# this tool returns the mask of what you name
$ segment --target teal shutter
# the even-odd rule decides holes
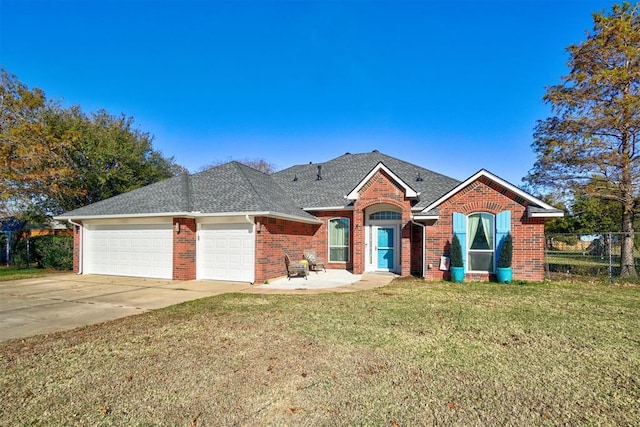
[[[466,237],[467,223],[467,219],[465,215],[461,213],[455,212],[453,214],[453,233],[458,236],[458,238],[461,244],[462,252],[463,263],[466,271],[467,261],[467,247],[466,249],[467,241]]]
[[[511,231],[511,211],[504,211],[496,214],[496,256],[494,257],[494,261],[497,265],[497,261],[499,258],[505,236]]]

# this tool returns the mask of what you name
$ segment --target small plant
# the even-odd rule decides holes
[[[450,248],[450,267],[464,267],[463,260],[461,244],[458,237],[454,234]]]
[[[511,267],[512,262],[512,258],[513,246],[512,237],[509,232],[505,237],[503,241],[499,256],[497,268],[507,268]]]

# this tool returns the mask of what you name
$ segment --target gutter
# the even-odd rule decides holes
[[[77,275],[81,275],[83,271],[83,240],[84,242],[83,233],[83,227],[81,224],[74,222],[70,219],[68,219],[68,222],[75,226],[79,227],[79,236],[78,261],[78,270]]]
[[[230,217],[263,216],[283,219],[297,222],[313,224],[322,224],[322,221],[314,218],[305,218],[294,215],[281,213],[270,211],[234,212],[204,213],[197,211],[192,212],[181,212],[134,214],[97,215],[88,215],[70,216],[62,215],[54,217],[54,219],[71,221],[71,219],[80,220],[112,219],[135,218],[171,218],[178,217],[195,218],[222,217]]]

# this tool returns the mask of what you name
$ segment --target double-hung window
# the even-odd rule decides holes
[[[329,262],[349,262],[350,232],[350,222],[348,218],[336,218],[329,220]]]
[[[468,216],[468,228],[467,232],[468,238],[468,258],[469,262],[468,271],[480,271],[493,272],[495,244],[495,230],[494,226],[495,222],[493,214],[485,213],[476,213]]]

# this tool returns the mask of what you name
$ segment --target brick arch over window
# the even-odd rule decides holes
[[[406,202],[405,203],[401,203],[393,199],[379,199],[377,200],[368,200],[365,202],[361,202],[363,204],[357,203],[357,208],[363,212],[377,205],[389,205],[395,207],[400,213],[407,209],[410,209],[410,205]]]
[[[495,215],[504,210],[506,204],[489,201],[473,201],[457,208],[462,214],[469,215],[475,213],[484,212],[489,213]]]

